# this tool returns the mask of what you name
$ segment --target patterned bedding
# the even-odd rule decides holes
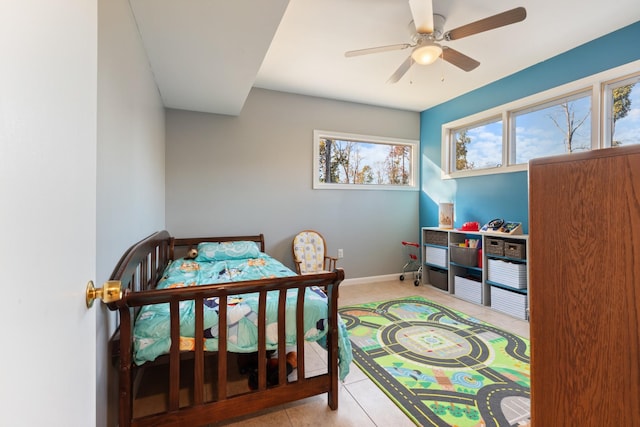
[[[252,249],[230,254],[229,248],[223,256],[217,248],[207,253],[207,246],[199,247],[196,259],[179,259],[170,263],[158,285],[159,289],[223,283],[278,277],[296,276],[294,272],[272,257]],[[144,306],[140,311],[134,327],[134,362],[140,365],[169,352],[171,341],[169,303]],[[257,328],[258,292],[228,297],[228,351],[244,353],[257,351]],[[313,287],[305,291],[304,340],[325,343],[327,318],[327,297],[319,288]],[[194,338],[195,322],[194,301],[181,301],[180,306],[180,350],[191,350],[195,348]],[[218,346],[218,297],[205,300],[204,306],[205,350],[216,351]],[[272,291],[267,296],[267,350],[277,350],[277,317],[278,291]],[[352,356],[351,346],[344,323],[339,318],[339,368],[341,381],[347,376]],[[286,345],[295,345],[296,335],[296,324],[295,307],[298,290],[291,289],[287,291]],[[248,255],[252,258],[241,258]]]

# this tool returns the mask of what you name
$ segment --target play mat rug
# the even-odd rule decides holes
[[[340,315],[346,323],[353,346],[354,361],[418,426],[488,427],[493,426],[518,426],[526,422],[530,415],[530,384],[529,341],[474,318],[420,297],[410,297],[401,299],[348,306],[340,309]]]

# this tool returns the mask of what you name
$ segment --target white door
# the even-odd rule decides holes
[[[1,0],[0,5],[0,293],[2,304],[0,310],[0,426],[60,426],[83,427],[95,425],[95,347],[95,310],[85,308],[84,293],[87,281],[95,278],[96,227],[97,0]]]

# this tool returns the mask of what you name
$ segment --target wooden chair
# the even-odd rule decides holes
[[[311,274],[315,274],[333,271],[336,267],[337,258],[326,255],[327,246],[324,237],[316,231],[312,230],[305,230],[298,233],[293,239],[292,246],[293,257],[297,273],[301,275]]]

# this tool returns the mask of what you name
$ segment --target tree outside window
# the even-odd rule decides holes
[[[452,144],[455,149],[455,162],[454,166],[456,171],[461,171],[494,168],[502,165],[502,120],[493,120],[482,124],[457,130],[452,133],[452,139],[455,144]]]
[[[609,132],[608,136],[611,147],[635,144],[640,144],[640,87],[636,84],[640,80],[640,76],[636,76],[614,84],[607,85],[607,90],[606,90],[609,122]]]
[[[348,185],[353,188],[372,187],[395,187],[416,188],[416,169],[414,156],[417,151],[417,141],[393,140],[386,141],[376,137],[371,137],[351,135],[341,135],[320,131],[316,131],[315,141],[316,175],[314,182],[314,188],[343,188]]]

